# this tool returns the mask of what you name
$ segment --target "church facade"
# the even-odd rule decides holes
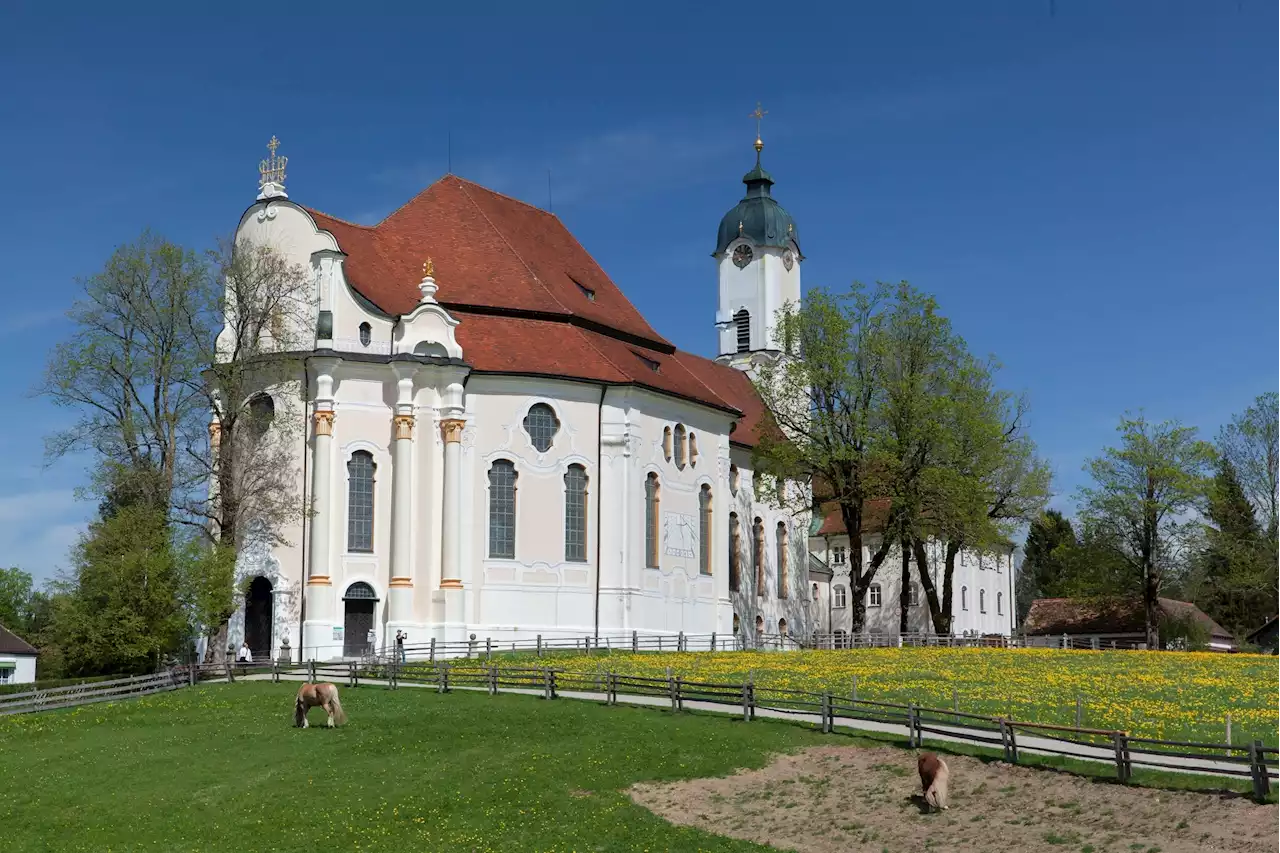
[[[257,655],[278,654],[284,642],[310,659],[357,656],[405,631],[409,643],[530,640],[536,637],[716,634],[752,643],[766,635],[811,633],[813,608],[807,570],[809,520],[758,494],[750,458],[763,408],[748,373],[772,353],[772,317],[785,302],[799,302],[801,255],[795,223],[771,196],[772,178],[760,167],[758,139],[756,167],[743,178],[747,192],[720,224],[714,256],[719,289],[717,359],[681,352],[657,332],[553,214],[448,174],[373,227],[354,224],[299,204],[284,190],[283,159],[264,162],[259,197],[241,217],[236,238],[267,246],[310,271],[314,286],[307,350],[296,353],[299,378],[262,388],[262,394],[299,401],[296,487],[311,511],[281,534],[282,545],[247,545],[237,565],[244,600],[231,625],[231,641],[246,639]]]

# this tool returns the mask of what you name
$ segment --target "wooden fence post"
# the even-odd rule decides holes
[[[682,688],[683,684],[683,678],[678,676],[675,681],[675,689],[676,711],[683,711],[683,692]]]
[[[438,671],[438,689],[440,693],[445,693],[449,692],[449,666],[448,662],[441,662]]]
[[[1269,777],[1262,750],[1263,746],[1262,741],[1254,740],[1249,747],[1249,758],[1255,798],[1260,803],[1265,803],[1270,791]]]
[[[918,714],[916,703],[910,702],[908,710],[908,744],[909,748],[914,748],[918,745],[916,741],[916,730]]]
[[[1010,745],[1010,729],[1007,721],[1003,717],[999,721],[1001,741],[1004,759],[1007,763],[1013,763]]]
[[[634,653],[638,652],[638,632],[633,629],[631,641],[632,652]]]
[[[744,682],[742,686],[742,699],[743,715],[744,721],[749,722],[751,718],[750,709],[749,684]]]
[[[828,692],[824,692],[822,700],[822,733],[830,733],[833,728],[833,718],[832,695]]]
[[[549,684],[550,698],[554,699],[558,698],[557,689],[557,683],[556,670],[553,668],[548,668],[548,680]]]
[[[1227,755],[1230,756],[1232,752],[1231,747],[1233,743],[1232,730],[1232,715],[1228,712],[1225,717],[1226,741],[1228,747],[1227,751]]]
[[[492,642],[490,637],[486,637],[486,660],[492,660]]]
[[[358,674],[357,663],[353,661],[349,665],[349,675],[350,685],[354,687],[358,686]]]
[[[308,678],[309,682],[314,683],[316,682],[316,661],[313,659],[308,662]]]
[[[657,637],[658,649],[659,653],[663,651],[663,637],[660,633]]]
[[[684,632],[681,630],[678,634],[677,651],[681,652],[685,651],[685,639]]]
[[[711,636],[710,645],[710,649],[713,653],[717,651],[717,636],[716,632],[712,632]]]
[[[541,634],[537,634],[536,656],[540,658],[542,655],[543,642]]]
[[[749,708],[750,712],[750,719],[755,720],[756,702],[755,693],[754,676],[752,675],[748,683],[748,695],[750,702]]]
[[[1131,770],[1126,732],[1115,732],[1113,738],[1118,780],[1126,785],[1129,781]]]
[[[436,638],[432,637],[430,640],[429,657],[430,662],[434,663],[436,658]]]

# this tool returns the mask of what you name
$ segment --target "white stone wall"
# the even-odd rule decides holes
[[[964,550],[958,555],[953,579],[952,632],[957,635],[969,633],[1011,636],[1013,631],[1012,594],[1012,557],[1009,553],[985,554]],[[897,634],[900,626],[900,595],[902,587],[901,551],[892,547],[872,582],[880,588],[880,606],[871,605],[872,593],[868,589],[865,632]],[[852,622],[852,589],[848,556],[848,536],[813,537],[810,541],[810,550],[833,569],[831,596],[839,600],[838,586],[844,589],[846,607],[833,607],[832,630],[850,631]],[[911,583],[918,588],[917,603],[908,609],[908,631],[914,633],[932,633],[933,629],[928,607],[913,558],[910,567]],[[929,542],[930,571],[941,604],[943,597],[941,543]],[[872,551],[879,545],[874,537],[864,537],[864,566],[869,564]],[[841,547],[844,551],[844,563],[836,563]]]
[[[33,683],[36,679],[36,657],[31,655],[22,655],[0,654],[0,663],[15,663],[14,669],[8,669],[8,684],[24,684]]]

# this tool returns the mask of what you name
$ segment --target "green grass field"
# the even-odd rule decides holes
[[[445,697],[426,690],[363,688],[341,692],[351,723],[337,730],[291,728],[292,700],[297,684],[243,683],[184,690],[117,704],[87,706],[69,711],[0,718],[0,849],[7,851],[351,851],[628,851],[657,850],[756,851],[766,848],[672,826],[630,802],[624,790],[635,781],[693,778],[764,765],[770,753],[823,741],[802,727],[758,721],[749,725],[711,716],[671,715],[652,710],[459,691]],[[314,709],[313,726],[324,718]]]

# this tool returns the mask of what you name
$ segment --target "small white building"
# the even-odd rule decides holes
[[[801,256],[795,223],[771,196],[772,178],[760,167],[758,139],[756,167],[745,175],[746,194],[721,220],[705,287],[719,290],[714,359],[679,350],[654,329],[555,215],[448,174],[373,226],[354,224],[298,203],[285,194],[282,157],[263,162],[258,196],[240,218],[236,237],[272,247],[311,272],[312,313],[297,336],[308,342],[296,358],[295,379],[259,389],[266,411],[296,410],[295,487],[312,509],[273,547],[248,542],[240,554],[237,580],[244,602],[230,624],[231,646],[245,637],[257,656],[276,656],[285,640],[307,658],[354,657],[405,630],[410,645],[470,638],[529,641],[538,635],[720,634],[754,644],[763,634],[808,634],[807,513],[796,516],[756,494],[750,457],[763,407],[748,374],[772,356],[774,312],[800,295]]]
[[[1015,627],[1013,545],[995,552],[979,552],[967,549],[958,552],[952,582],[952,635],[957,636],[1012,636]],[[852,590],[849,553],[850,542],[839,510],[828,512],[809,540],[810,554],[832,573],[826,590],[818,572],[811,572],[811,596],[818,594],[813,623],[819,632],[847,636],[852,628]],[[892,547],[865,594],[866,614],[863,634],[899,634],[903,567],[900,549]],[[918,573],[915,558],[909,560],[908,614],[907,633],[934,634],[931,616]],[[867,566],[881,542],[878,527],[883,522],[888,506],[886,500],[868,502],[863,539],[863,566]],[[937,540],[928,541],[929,573],[941,604],[943,600],[944,542]]]
[[[38,650],[0,624],[0,685],[33,683],[36,679],[36,664]]]

